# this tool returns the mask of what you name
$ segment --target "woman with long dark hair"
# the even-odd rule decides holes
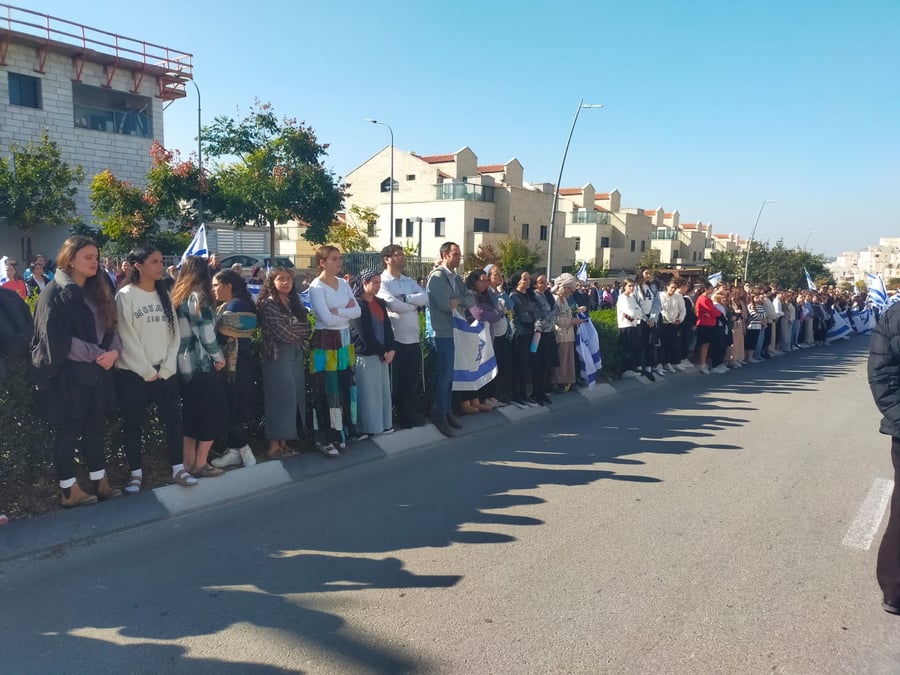
[[[210,462],[213,466],[221,468],[242,463],[245,467],[256,464],[256,459],[248,442],[246,424],[258,414],[258,404],[256,382],[259,372],[251,353],[251,339],[257,327],[257,317],[256,308],[243,278],[231,270],[223,270],[216,274],[212,282],[212,291],[218,304],[216,330],[225,357],[224,380],[225,393],[228,401],[228,417],[226,425],[226,441],[227,449],[223,456]]]
[[[57,256],[58,268],[54,281],[47,284],[39,296],[35,314],[34,365],[45,372],[48,419],[55,427],[53,455],[62,496],[62,506],[68,508],[120,496],[122,491],[110,487],[105,468],[104,443],[105,418],[116,409],[111,370],[118,358],[122,345],[116,331],[117,323],[116,307],[105,279],[100,277],[98,245],[86,236],[72,236],[65,241]],[[95,494],[87,494],[76,482],[74,461],[77,445],[88,466]]]
[[[190,256],[183,263],[172,291],[172,303],[176,310],[179,325],[180,343],[177,364],[182,381],[183,459],[188,472],[197,477],[215,477],[223,474],[223,470],[208,464],[208,456],[214,441],[223,435],[227,417],[227,403],[223,386],[217,372],[225,367],[225,359],[215,331],[216,316],[208,266],[203,258]]]
[[[333,246],[320,246],[315,255],[319,274],[309,285],[309,295],[316,326],[311,342],[310,372],[312,377],[314,400],[313,426],[316,432],[317,447],[328,457],[337,457],[348,442],[356,437],[356,387],[354,377],[355,351],[350,337],[349,322],[359,317],[362,311],[347,282],[339,276],[342,266],[340,250]]]
[[[512,401],[520,406],[529,403],[544,405],[534,396],[528,394],[528,383],[534,383],[533,372],[534,362],[539,343],[540,337],[535,338],[535,325],[541,310],[534,297],[534,291],[531,285],[531,275],[526,271],[521,271],[512,275],[509,280],[509,285],[513,290],[509,293],[512,304],[513,366]]]
[[[306,385],[304,355],[311,329],[307,311],[296,292],[294,276],[288,268],[276,267],[270,271],[259,295],[258,318],[263,342],[262,359],[262,370],[264,390],[265,434],[268,441],[268,457],[274,459],[290,453],[286,441],[299,439],[298,414],[301,428],[306,430]]]
[[[164,269],[162,255],[156,248],[146,246],[133,249],[126,258],[130,268],[128,282],[116,293],[119,333],[123,344],[115,375],[116,392],[124,419],[125,452],[131,473],[125,494],[137,494],[142,488],[142,425],[149,406],[155,404],[165,430],[165,437],[172,467],[173,481],[184,486],[194,486],[199,481],[184,468],[182,424],[176,375],[180,333],[171,300],[163,280]]]

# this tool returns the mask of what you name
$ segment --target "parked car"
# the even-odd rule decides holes
[[[229,269],[236,263],[240,264],[243,268],[242,275],[245,279],[250,277],[254,267],[260,267],[264,269],[269,265],[271,258],[261,255],[235,254],[220,259],[220,265],[222,269]],[[294,271],[295,265],[289,258],[281,256],[276,256],[273,264],[277,267],[283,267]]]

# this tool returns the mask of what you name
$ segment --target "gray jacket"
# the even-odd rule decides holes
[[[463,279],[457,274],[450,273],[445,267],[441,266],[436,268],[431,272],[426,285],[428,296],[428,305],[432,329],[435,337],[440,338],[446,338],[453,337],[452,328],[452,310],[449,302],[454,299],[458,300],[458,310],[463,315],[466,308],[472,307],[475,303],[474,296],[465,285]]]

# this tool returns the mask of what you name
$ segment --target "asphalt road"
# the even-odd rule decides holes
[[[856,522],[870,492],[890,477],[889,439],[877,433],[877,417],[865,379],[865,338],[826,349],[808,350],[721,376],[684,376],[660,386],[633,385],[625,394],[575,409],[298,483],[270,493],[114,535],[52,554],[0,564],[0,670],[5,673],[92,672],[307,673],[900,673],[900,619],[882,612],[873,570],[880,530],[867,550],[865,527]]]

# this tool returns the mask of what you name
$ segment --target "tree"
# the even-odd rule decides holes
[[[743,254],[738,251],[717,251],[713,250],[708,259],[708,268],[711,273],[722,272],[722,278],[729,281],[742,278],[744,261]]]
[[[77,185],[83,181],[84,173],[81,165],[71,166],[64,162],[58,145],[52,141],[45,129],[38,144],[32,141],[23,146],[10,145],[10,158],[0,161],[0,220],[19,229],[25,234],[26,244],[25,259],[31,258],[30,232],[39,227],[50,225],[71,225],[77,223],[76,206]]]
[[[468,271],[480,269],[484,269],[488,264],[501,264],[501,254],[491,243],[479,244],[477,251],[467,254],[463,268]],[[508,274],[508,270],[501,265],[503,272]]]
[[[337,184],[331,171],[325,168],[322,160],[328,146],[319,144],[312,128],[291,118],[277,119],[270,104],[257,101],[242,120],[219,116],[203,131],[204,147],[209,157],[238,157],[238,162],[217,166],[210,176],[209,209],[237,228],[249,224],[269,228],[271,254],[276,255],[276,225],[293,220],[309,224],[303,236],[312,243],[323,244],[328,240],[335,213],[341,208],[345,186]]]
[[[334,220],[329,230],[327,240],[335,245],[343,252],[367,251],[371,250],[371,245],[366,235],[361,229],[346,221]]]
[[[521,239],[510,237],[501,241],[498,246],[501,270],[508,275],[523,270],[532,273],[543,257],[537,250],[530,247],[526,242]]]
[[[639,269],[647,268],[652,270],[655,276],[658,271],[661,267],[661,252],[657,249],[652,248],[645,251],[640,257],[638,265]]]

